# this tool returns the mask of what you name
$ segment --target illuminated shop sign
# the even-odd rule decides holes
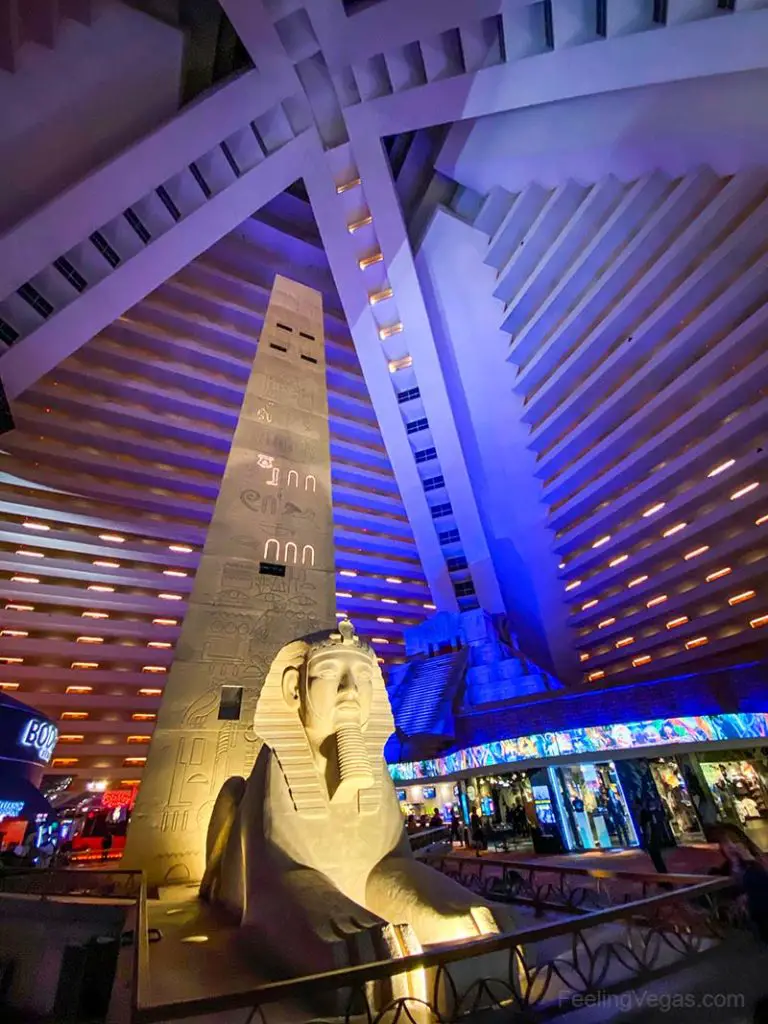
[[[45,763],[49,763],[58,738],[58,731],[55,725],[45,720],[32,718],[26,722],[21,732],[20,741],[21,745],[33,749],[36,753],[39,760]]]
[[[389,765],[390,774],[396,782],[438,777],[474,769],[574,754],[606,752],[656,746],[734,740],[768,738],[768,713],[739,713],[708,716],[654,719],[646,721],[551,732],[492,742],[466,748],[434,759]]]
[[[103,808],[115,808],[130,807],[133,800],[134,790],[108,790],[103,793],[101,803]]]
[[[24,807],[24,801],[20,801],[4,800],[0,799],[0,820],[8,817],[12,818],[19,817]]]

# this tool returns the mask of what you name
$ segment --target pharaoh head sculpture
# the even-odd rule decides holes
[[[375,653],[356,633],[352,624],[344,619],[335,630],[312,634],[283,647],[272,663],[259,698],[254,718],[254,730],[272,749],[286,777],[297,812],[312,816],[325,813],[330,804],[350,803],[360,796],[360,810],[378,805],[385,742],[395,728],[384,682]]]

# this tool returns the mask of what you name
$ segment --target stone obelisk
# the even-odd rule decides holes
[[[124,866],[144,868],[151,886],[202,879],[206,833],[212,806],[223,782],[233,774],[248,777],[257,753],[257,741],[251,729],[257,697],[271,661],[281,645],[312,631],[335,625],[335,571],[328,415],[322,297],[318,292],[277,275],[274,282],[267,313],[171,671],[169,675],[127,839]]]

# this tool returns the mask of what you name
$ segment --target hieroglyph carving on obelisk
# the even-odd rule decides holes
[[[277,275],[176,653],[165,689],[141,787],[129,829],[124,863],[145,869],[150,885],[201,879],[205,862],[205,838],[212,805],[224,781],[234,774],[248,777],[258,752],[258,742],[251,728],[257,697],[271,661],[282,646],[293,638],[335,624],[335,572],[328,415],[322,298],[318,292]],[[236,712],[240,686],[242,698],[237,719],[222,717]]]

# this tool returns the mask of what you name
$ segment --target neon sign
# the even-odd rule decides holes
[[[24,807],[24,801],[0,800],[0,820],[7,817],[15,818],[19,817]]]
[[[505,739],[462,749],[430,760],[393,764],[388,767],[392,778],[398,782],[440,777],[479,768],[572,755],[682,744],[768,738],[768,713],[736,713],[705,716],[664,718],[644,721],[549,732],[510,739]]]
[[[58,731],[55,725],[45,720],[37,719],[29,719],[22,730],[20,741],[22,745],[35,750],[39,759],[45,763],[49,763],[58,738]]]

